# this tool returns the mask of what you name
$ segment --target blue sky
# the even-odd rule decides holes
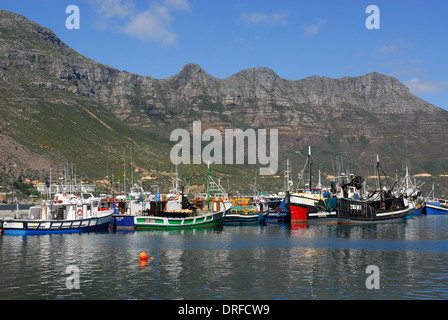
[[[448,109],[448,1],[442,0],[367,0],[268,0],[68,0],[18,0],[14,1],[1,1],[0,8],[18,13],[52,30],[66,43],[78,52],[98,62],[123,70],[156,78],[164,78],[175,75],[185,63],[197,63],[208,73],[219,78],[225,78],[243,69],[257,67],[270,67],[282,78],[297,80],[315,75],[337,78],[362,75],[371,72],[377,72],[395,77],[407,85],[415,95],[437,106]],[[68,5],[77,5],[80,11],[80,29],[66,29],[67,10]],[[369,5],[376,5],[379,9],[380,29],[366,29],[366,20],[372,14],[365,11]]]

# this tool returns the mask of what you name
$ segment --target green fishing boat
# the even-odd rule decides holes
[[[135,217],[135,225],[137,230],[164,230],[181,229],[196,228],[213,227],[221,225],[223,222],[225,210],[217,212],[211,211],[206,211],[199,213],[196,216],[185,213],[185,217],[176,218],[174,213],[167,212],[166,216],[160,215]],[[177,215],[181,215],[181,212],[177,212]]]
[[[156,201],[152,201],[149,210],[134,218],[135,226],[136,230],[162,230],[183,229],[196,228],[215,227],[223,224],[225,214],[230,210],[232,206],[226,193],[222,188],[219,183],[216,183],[210,175],[210,170],[208,167],[207,184],[207,195],[197,195],[194,200],[189,201],[183,192],[179,192],[178,183],[169,194],[159,194]]]

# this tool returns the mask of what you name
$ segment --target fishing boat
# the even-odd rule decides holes
[[[290,222],[310,222],[330,224],[334,224],[338,223],[338,217],[336,209],[337,198],[330,198],[328,192],[318,193],[314,193],[316,190],[305,190],[302,192],[298,192],[287,194],[289,205]]]
[[[444,203],[439,200],[432,200],[428,201],[428,199],[425,203],[425,204],[426,215],[433,215],[448,214],[448,204]]]
[[[285,196],[283,193],[282,195],[278,195],[268,196],[265,197],[267,204],[268,216],[266,221],[269,222],[284,222],[288,214],[288,211],[284,202]]]
[[[448,204],[447,200],[443,199],[439,199],[434,196],[434,184],[433,182],[432,188],[430,192],[426,198],[425,205],[424,213],[427,215],[435,215],[448,214]]]
[[[420,216],[425,213],[426,215],[426,205],[425,201],[420,201],[415,204],[414,214],[412,215],[416,216]]]
[[[240,196],[238,195],[230,198],[230,200],[232,207],[226,215],[224,219],[224,225],[238,225],[257,224],[261,224],[265,223],[269,213],[268,209],[268,205],[264,193],[262,195],[258,190],[255,176],[252,187],[254,194],[253,196]]]
[[[224,220],[224,224],[228,225],[237,224],[261,224],[265,223],[268,215],[267,211],[263,212],[263,211],[258,212],[257,208],[254,206],[237,206],[232,208],[229,213],[227,213]]]
[[[134,217],[136,230],[159,230],[182,229],[212,227],[219,226],[223,224],[225,214],[230,210],[232,206],[226,193],[219,183],[215,183],[214,179],[210,175],[210,169],[208,165],[207,184],[207,195],[197,195],[194,200],[190,202],[183,192],[179,193],[161,194],[159,198],[152,202],[149,210],[142,212],[142,215]]]
[[[313,222],[329,224],[338,223],[338,218],[336,208],[336,199],[332,197],[330,192],[322,188],[320,181],[320,172],[319,175],[319,182],[316,187],[312,188],[311,161],[311,147],[309,147],[307,161],[305,164],[304,169],[305,169],[308,163],[309,173],[309,177],[308,188],[292,192],[288,190],[285,201],[288,211],[288,215],[287,219],[289,223],[294,223]]]
[[[74,233],[103,230],[107,230],[110,223],[113,212],[112,203],[107,199],[99,198],[95,197],[91,194],[82,194],[78,196],[71,194],[56,194],[53,200],[43,200],[41,205],[30,207],[28,215],[18,219],[10,219],[6,218],[3,222],[3,231],[4,235],[35,235],[61,233]]]
[[[398,196],[402,195],[408,202],[412,202],[411,206],[414,206],[414,211],[413,216],[420,216],[424,212],[425,206],[425,202],[421,194],[421,188],[425,182],[418,184],[414,181],[414,183],[411,181],[408,169],[406,166],[405,176],[397,191],[394,195]]]
[[[114,213],[112,217],[111,224],[111,228],[114,230],[135,230],[135,225],[134,218],[141,215],[141,213],[150,209],[150,201],[153,196],[149,192],[145,192],[142,188],[137,185],[130,188],[130,193],[127,195],[119,195],[115,197],[114,202]]]
[[[382,223],[389,222],[400,222],[404,221],[412,215],[414,211],[414,204],[406,199],[403,195],[396,196],[392,193],[394,186],[387,188],[381,184],[380,167],[379,159],[377,156],[377,175],[378,187],[369,194],[365,200],[360,197],[352,197],[353,193],[349,193],[348,197],[338,198],[337,203],[337,208],[339,223],[344,224]],[[357,176],[344,186],[345,194],[348,187],[356,190],[360,190],[364,181],[363,177]]]
[[[244,197],[249,200],[244,200],[239,197],[231,198],[232,207],[226,215],[225,214],[224,223],[225,225],[254,224],[264,224],[268,216],[269,212],[267,208],[267,202],[262,199],[258,197]]]
[[[143,215],[134,217],[136,230],[164,230],[189,228],[212,227],[217,226],[223,223],[224,214],[228,209],[220,202],[211,201],[210,204],[215,207],[219,208],[219,210],[200,210],[193,207],[186,207],[181,205],[183,201],[179,201],[179,199],[186,199],[183,195],[178,199],[178,195],[162,194],[165,200],[153,202],[150,211],[143,213]]]

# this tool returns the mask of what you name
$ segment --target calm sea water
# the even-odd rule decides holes
[[[64,299],[177,299],[200,300],[345,299],[448,299],[448,216],[423,216],[414,218],[404,223],[355,226],[345,225],[328,225],[290,226],[270,223],[264,226],[228,227],[165,232],[157,231],[116,232],[31,236],[0,236],[0,299]],[[378,266],[379,289],[368,289],[366,268],[370,265]],[[79,275],[79,289],[67,287],[74,275]],[[149,258],[146,264],[139,264],[140,252],[146,252]],[[79,267],[79,274],[66,273],[68,265]]]

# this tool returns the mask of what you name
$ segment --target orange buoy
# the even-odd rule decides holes
[[[147,259],[148,258],[146,253],[145,252],[141,252],[143,253],[140,253],[139,258],[140,256],[140,260],[142,260],[146,261]]]

